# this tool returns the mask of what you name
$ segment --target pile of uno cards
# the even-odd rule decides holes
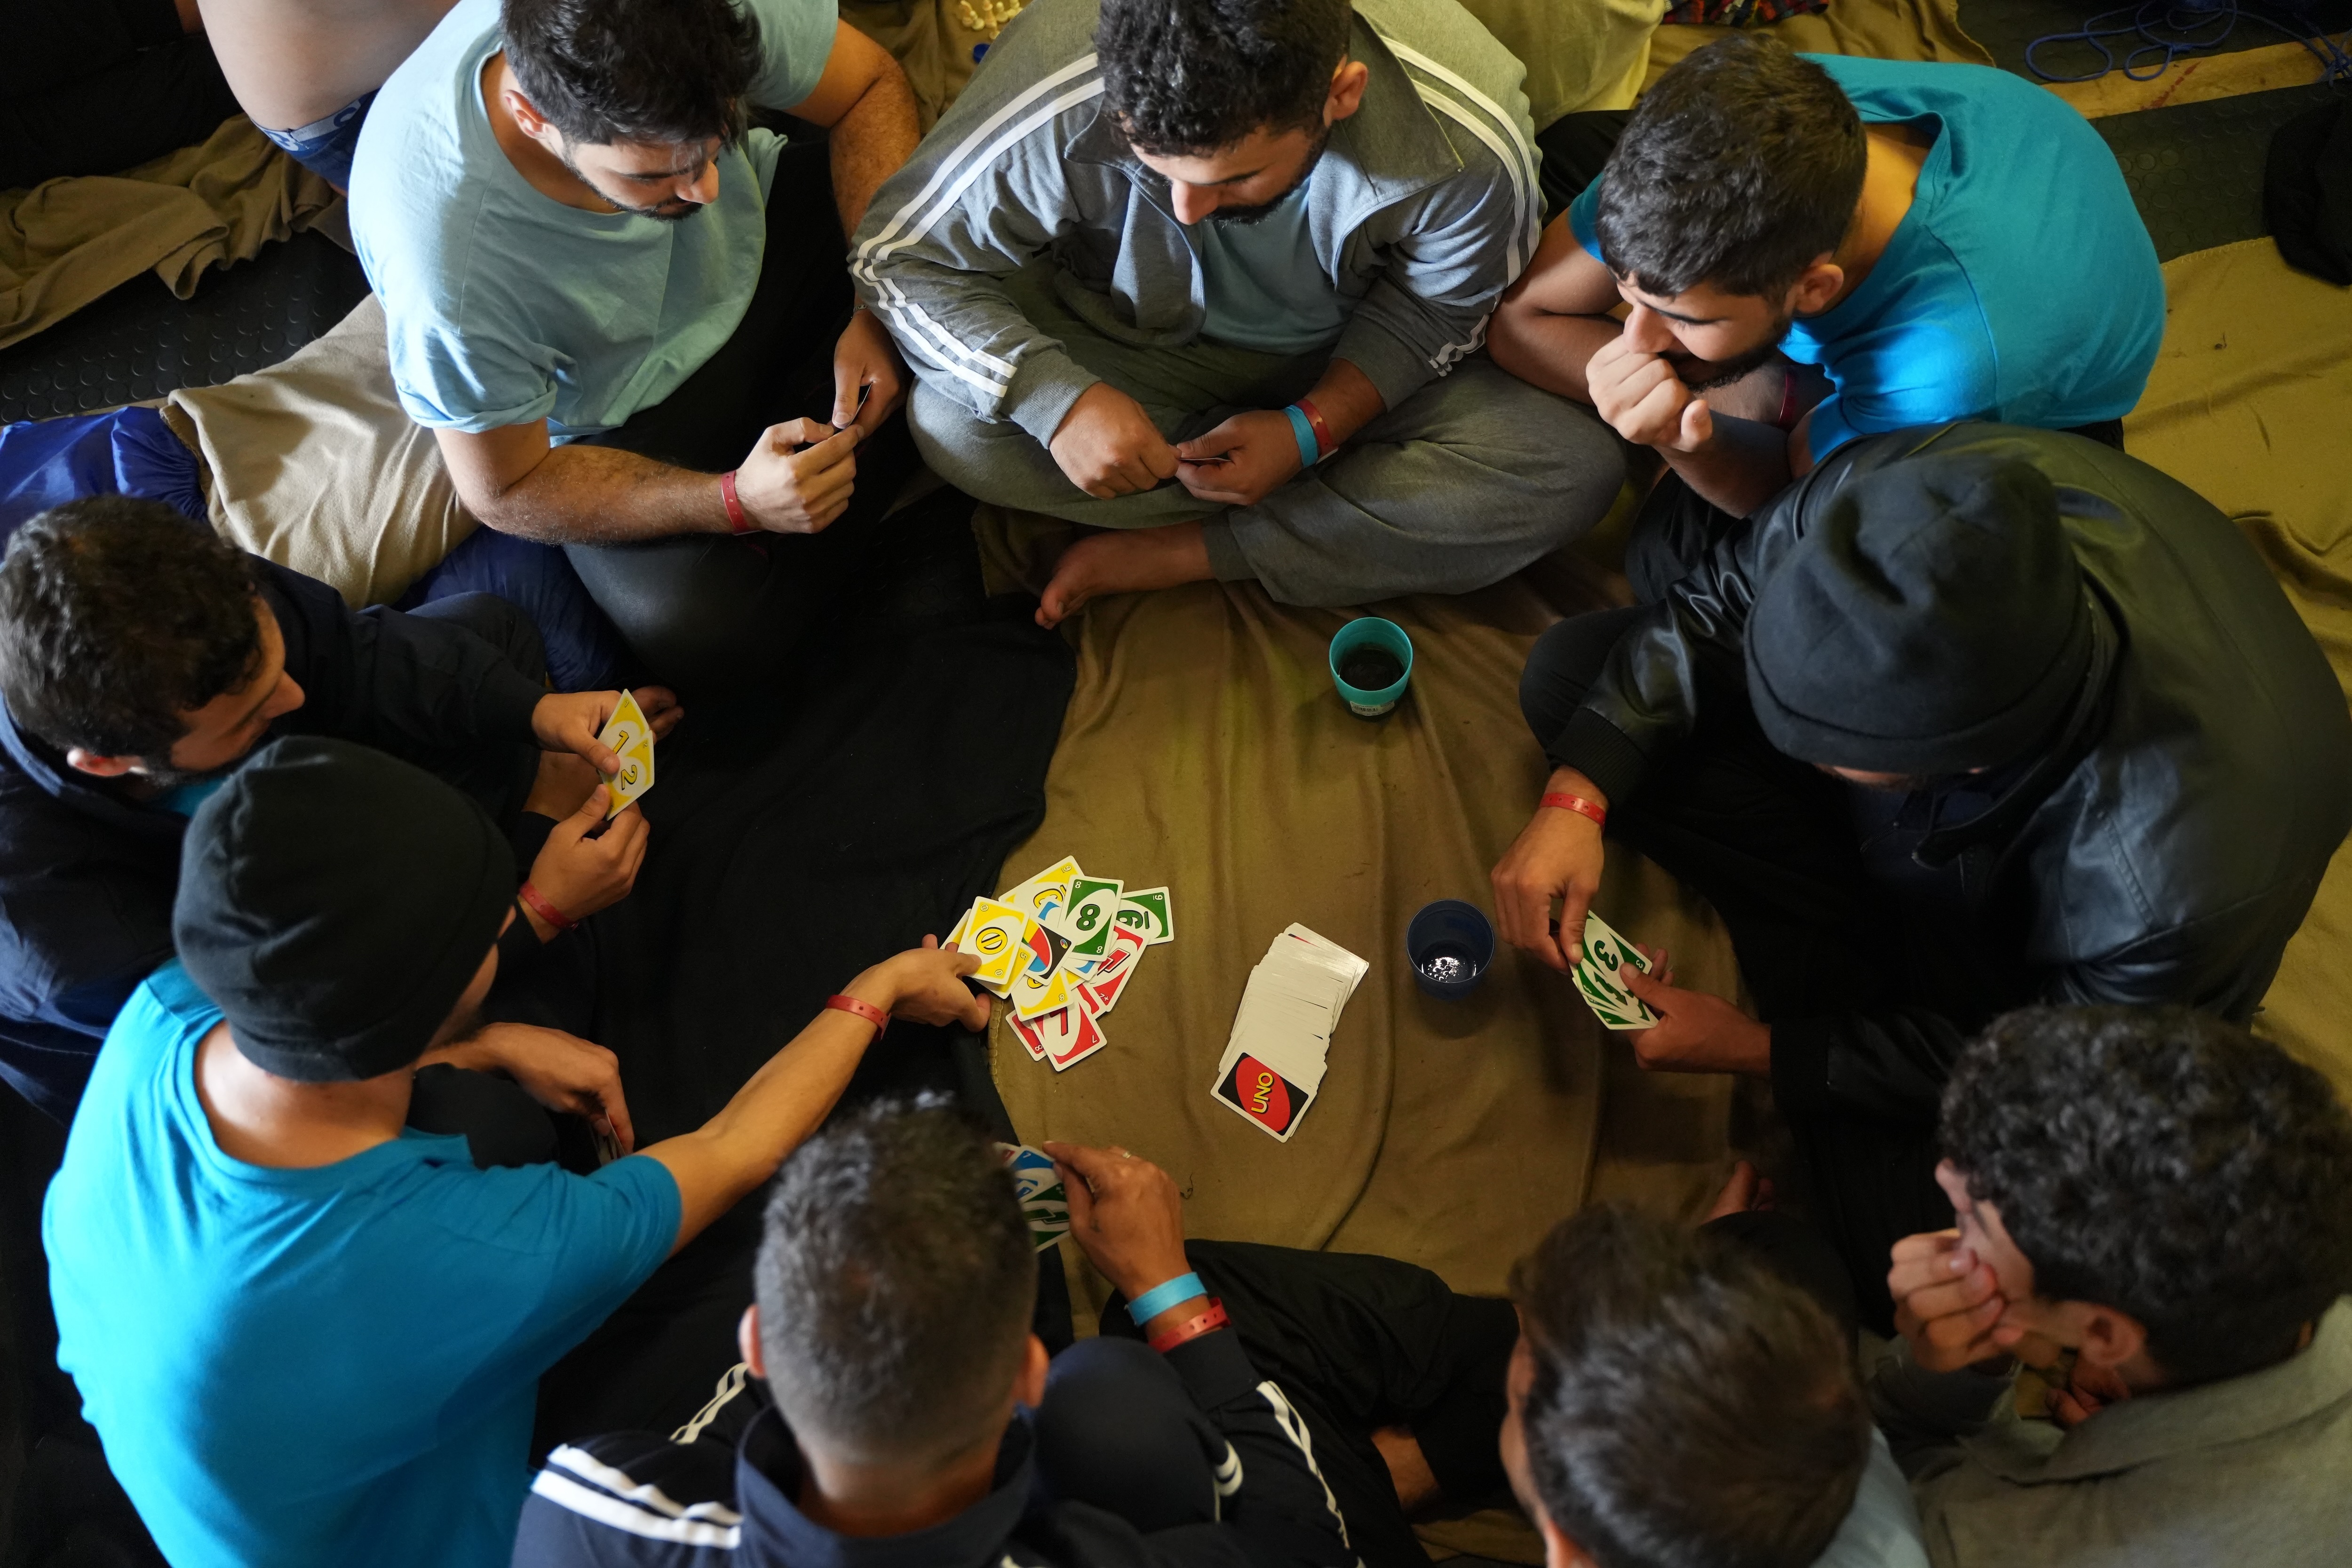
[[[1050,1157],[1032,1146],[999,1143],[995,1147],[1014,1184],[1014,1187],[1036,1251],[1042,1252],[1054,1246],[1071,1227],[1064,1178]]]
[[[1652,961],[1598,915],[1587,911],[1582,934],[1582,954],[1573,972],[1576,987],[1602,1024],[1612,1030],[1642,1031],[1658,1025],[1659,1016],[1623,985],[1619,973],[1622,965],[1630,964],[1645,975],[1653,971]]]
[[[619,772],[604,779],[609,789],[608,819],[649,790],[655,783],[654,738],[650,726],[632,692],[623,689],[612,717],[596,739],[619,755]]]
[[[1090,876],[1066,857],[996,899],[978,898],[947,939],[981,960],[974,981],[1011,1004],[1013,1026],[1032,1056],[1063,1070],[1103,1047],[1108,1041],[1099,1021],[1113,1010],[1146,947],[1173,941],[1172,907],[1165,886],[1128,892],[1118,879]]]
[[[1249,978],[1212,1087],[1213,1097],[1282,1142],[1288,1141],[1320,1089],[1330,1036],[1346,1004],[1369,967],[1367,962],[1296,922],[1277,936]]]

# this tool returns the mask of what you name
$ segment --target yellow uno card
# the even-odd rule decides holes
[[[983,897],[976,901],[963,924],[964,941],[959,944],[961,951],[971,952],[980,959],[980,967],[971,978],[996,995],[1005,996],[1012,978],[1025,963],[1028,952],[1023,939],[1030,919],[1015,907]]]
[[[652,739],[648,735],[620,753],[620,770],[606,780],[611,789],[608,818],[621,811],[653,787],[655,781]]]
[[[1071,883],[1084,875],[1074,858],[1065,858],[1002,895],[1002,901],[1013,906],[1033,918],[1039,918],[1067,901]]]

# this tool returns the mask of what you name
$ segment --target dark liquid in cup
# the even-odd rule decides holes
[[[1349,651],[1341,660],[1338,670],[1341,680],[1360,692],[1380,692],[1397,683],[1404,673],[1402,662],[1387,649],[1374,647],[1362,647]]]

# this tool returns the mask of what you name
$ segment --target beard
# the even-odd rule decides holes
[[[673,197],[651,205],[638,205],[620,201],[590,179],[566,149],[558,155],[567,170],[585,186],[623,212],[672,223],[682,222],[700,212],[702,205]]]
[[[1307,182],[1327,148],[1330,134],[1330,127],[1326,127],[1307,155],[1297,175],[1279,195],[1266,202],[1245,207],[1222,207],[1208,220],[1222,226],[1242,226],[1262,222],[1293,195]]]
[[[1687,355],[1669,355],[1667,360],[1692,393],[1705,392],[1733,384],[1774,360],[1793,324],[1794,310],[1784,308],[1758,346],[1727,360],[1708,361]]]

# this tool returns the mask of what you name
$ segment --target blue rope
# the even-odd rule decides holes
[[[2241,20],[2268,26],[2304,45],[2324,66],[2323,80],[2336,85],[2352,84],[2352,31],[2341,41],[2320,33],[2299,16],[2307,6],[2297,0],[2277,0],[2275,6],[2260,0],[2143,0],[2138,4],[2094,15],[2077,30],[2042,36],[2028,45],[2025,58],[2029,69],[2044,81],[2069,83],[2095,80],[2120,68],[2128,80],[2154,80],[2182,57],[2216,50],[2230,38]],[[2084,44],[2096,52],[2102,63],[2097,68],[2075,75],[2062,75],[2044,68],[2036,58],[2042,47],[2060,44]],[[2134,39],[2119,59],[2108,40]]]

